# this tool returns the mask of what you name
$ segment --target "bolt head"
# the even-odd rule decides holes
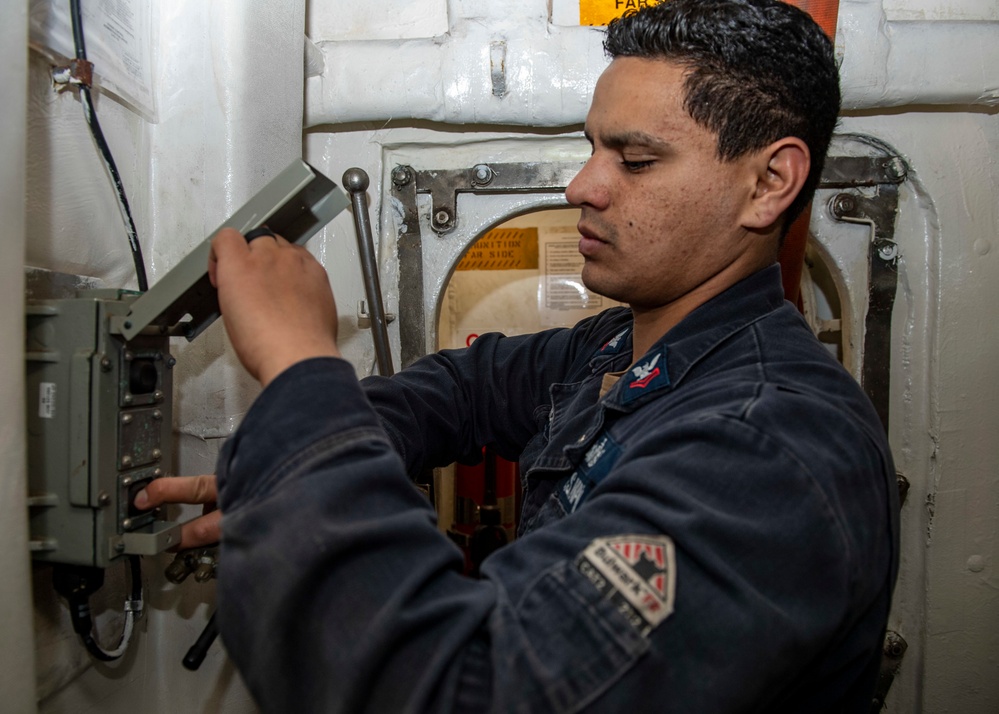
[[[834,215],[838,217],[851,214],[856,210],[857,206],[855,198],[850,194],[846,193],[842,193],[837,195],[833,198],[831,207]]]
[[[888,243],[878,247],[878,254],[881,259],[887,261],[893,260],[897,257],[898,251],[897,245],[893,243]]]
[[[396,166],[391,173],[391,179],[394,185],[400,188],[410,183],[413,178],[413,173],[411,168],[407,166]]]
[[[900,157],[896,156],[890,159],[883,165],[887,176],[892,179],[904,179],[907,175],[907,167],[904,161]]]
[[[481,185],[488,184],[492,179],[494,174],[491,168],[485,164],[478,164],[473,169],[474,182]]]

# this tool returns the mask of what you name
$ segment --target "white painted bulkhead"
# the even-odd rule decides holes
[[[467,168],[479,163],[583,160],[589,150],[579,131],[593,83],[604,65],[598,31],[573,24],[572,3],[524,0],[500,3],[448,0],[182,2],[149,10],[152,108],[139,114],[107,94],[97,93],[97,110],[130,196],[152,284],[292,158],[300,155],[339,183],[345,169],[358,165],[371,175],[370,203],[388,312],[399,313],[398,208],[391,199],[390,170],[400,162],[419,168]],[[891,440],[898,466],[911,485],[902,520],[902,567],[890,627],[903,635],[909,646],[887,703],[890,713],[999,710],[999,577],[995,573],[999,531],[999,446],[995,440],[999,333],[991,324],[999,293],[996,247],[999,204],[999,13],[993,0],[841,0],[837,47],[843,59],[844,114],[839,131],[874,136],[899,152],[909,165],[895,234],[901,257],[892,342]],[[0,389],[9,408],[3,423],[3,532],[9,545],[0,629],[7,664],[35,650],[38,687],[30,686],[31,672],[5,664],[0,683],[20,703],[41,695],[40,712],[255,711],[219,643],[196,675],[179,664],[213,608],[213,586],[169,585],[161,575],[169,557],[145,558],[146,611],[130,653],[116,664],[91,666],[37,565],[33,614],[24,554],[24,525],[6,495],[24,493],[21,377],[4,370]],[[46,60],[35,51],[19,63],[15,39],[4,43],[3,83],[26,97],[27,117],[19,126],[15,104],[5,104],[3,196],[26,196],[24,217],[5,202],[4,213],[12,238],[1,242],[5,269],[23,265],[95,277],[110,287],[135,286],[116,204],[73,93],[53,90]],[[257,392],[227,350],[220,324],[190,345],[174,344],[179,366],[175,397],[178,473],[209,471],[221,440],[233,431]],[[364,298],[352,222],[345,212],[309,244],[328,270],[337,297],[342,347],[360,375],[371,373],[375,356],[368,330],[358,327],[357,304]],[[466,222],[485,228],[551,200],[519,195],[458,202]],[[855,243],[866,228],[833,222],[819,200],[811,232],[827,245]],[[475,235],[440,238],[440,260],[424,285],[442,292],[452,262]],[[121,574],[112,574],[98,613],[107,638],[114,638],[124,591]],[[23,311],[18,272],[4,280],[18,315]],[[4,366],[21,363],[20,337],[6,341]],[[398,367],[398,327],[389,328]],[[26,31],[8,22],[7,36]]]

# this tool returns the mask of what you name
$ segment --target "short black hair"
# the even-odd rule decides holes
[[[808,204],[817,186],[840,109],[839,75],[831,40],[806,13],[779,0],[668,0],[610,21],[603,47],[610,58],[631,57],[672,61],[686,69],[684,108],[696,122],[718,135],[718,157],[725,162],[761,149],[783,137],[793,136],[805,141],[811,154],[811,169],[802,190],[786,212],[784,232]]]

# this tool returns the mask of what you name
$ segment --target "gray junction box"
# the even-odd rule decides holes
[[[105,568],[121,555],[153,555],[178,543],[180,524],[159,520],[154,511],[140,512],[131,505],[135,494],[151,480],[172,474],[172,371],[175,361],[169,350],[169,337],[182,336],[191,341],[219,316],[217,296],[206,276],[211,239],[221,228],[232,227],[243,233],[263,225],[290,241],[303,244],[350,203],[344,193],[334,183],[301,160],[296,160],[216,230],[145,294],[113,289],[84,289],[67,296],[26,301],[26,390],[28,445],[30,547],[35,560]]]

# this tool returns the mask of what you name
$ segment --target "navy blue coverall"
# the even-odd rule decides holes
[[[894,470],[884,431],[863,391],[814,337],[794,307],[784,301],[777,265],[755,274],[695,310],[632,365],[629,309],[612,309],[572,327],[519,337],[483,335],[468,349],[428,356],[392,378],[368,378],[360,387],[350,364],[334,358],[307,360],[288,369],[265,389],[223,451],[218,473],[224,519],[218,613],[224,642],[261,707],[268,712],[739,712],[868,712],[897,566],[897,496]],[[520,537],[485,560],[479,581],[462,576],[463,555],[436,527],[433,509],[411,484],[411,475],[479,452],[484,444],[521,464],[524,496]]]

